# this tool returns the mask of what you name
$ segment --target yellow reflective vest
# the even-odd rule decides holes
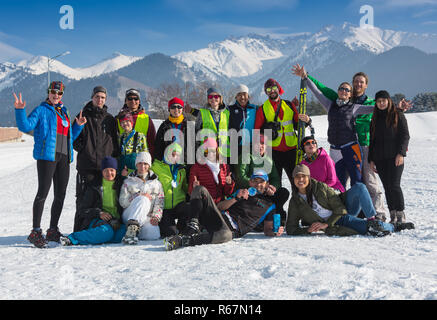
[[[281,143],[282,138],[285,137],[285,142],[288,147],[296,147],[298,142],[297,136],[295,130],[293,123],[294,112],[290,106],[283,100],[281,100],[281,106],[283,113],[283,117],[278,116],[277,121],[280,122],[281,128],[278,133],[278,137],[273,141],[269,141],[269,145],[273,147],[278,147]],[[262,106],[265,118],[267,122],[273,122],[275,117],[275,111],[272,105],[268,99]]]
[[[230,157],[230,153],[229,138],[227,134],[229,125],[229,114],[230,114],[228,109],[226,109],[220,113],[219,129],[218,130],[214,120],[211,114],[210,110],[206,109],[207,108],[203,108],[199,110],[202,118],[202,125],[203,123],[202,129],[207,129],[211,130],[218,136],[219,144],[219,151],[223,156]]]

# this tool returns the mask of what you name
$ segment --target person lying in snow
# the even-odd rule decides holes
[[[254,188],[237,190],[229,199],[221,201],[216,205],[213,199],[207,189],[200,185],[195,187],[192,192],[190,202],[191,212],[198,215],[200,223],[207,231],[191,234],[179,234],[165,238],[164,243],[167,251],[173,250],[181,247],[205,244],[215,244],[224,243],[235,238],[241,237],[251,231],[259,224],[264,222],[264,235],[272,237],[283,235],[284,229],[281,225],[275,233],[273,230],[273,216],[275,213],[275,205],[270,200],[266,193],[268,184],[268,176],[266,172],[262,170],[257,170],[251,177],[251,184],[257,186]]]

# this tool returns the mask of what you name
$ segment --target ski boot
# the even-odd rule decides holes
[[[138,236],[140,229],[139,223],[135,220],[130,220],[129,219],[126,233],[122,240],[124,244],[132,245],[136,245],[138,242]]]

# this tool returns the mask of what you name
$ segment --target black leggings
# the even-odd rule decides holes
[[[375,161],[375,165],[384,188],[387,204],[390,211],[395,210],[400,211],[404,211],[404,199],[402,190],[400,185],[401,183],[401,177],[404,169],[404,165],[396,167],[395,164],[395,158],[381,161]]]
[[[69,178],[70,171],[69,160],[67,156],[63,154],[57,153],[55,161],[37,160],[38,190],[33,205],[33,228],[40,228],[41,220],[45,202],[53,180],[54,190],[54,198],[51,209],[51,213],[50,228],[57,228],[59,220],[62,210]]]

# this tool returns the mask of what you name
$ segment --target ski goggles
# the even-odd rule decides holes
[[[274,86],[267,88],[264,90],[268,93],[272,92],[273,91],[278,90],[278,86]]]

